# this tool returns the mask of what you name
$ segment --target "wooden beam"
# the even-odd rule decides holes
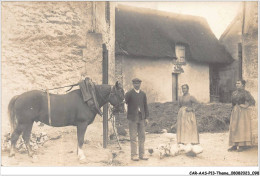
[[[105,104],[103,107],[103,148],[105,148],[107,147],[108,137],[108,104]],[[102,46],[103,50],[103,54],[102,71],[103,71],[102,82],[104,84],[108,84],[108,51],[106,45],[107,44],[103,44]]]
[[[238,43],[238,52],[239,64],[238,69],[239,67],[239,79],[243,79],[243,70],[242,72],[243,68],[243,53],[242,48],[243,50],[242,45],[242,43]]]

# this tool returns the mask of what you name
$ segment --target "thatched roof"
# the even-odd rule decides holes
[[[209,26],[204,18],[187,15],[183,15],[148,9],[125,6],[120,5],[116,10],[116,54],[122,54],[126,55],[147,57],[162,58],[175,58],[175,44],[180,43],[186,45],[186,56],[188,60],[193,60],[201,62],[214,63],[227,63],[233,60],[230,55],[220,43],[210,29]]]

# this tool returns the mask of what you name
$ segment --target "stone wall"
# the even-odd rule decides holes
[[[122,63],[123,65],[123,60],[124,56],[120,55],[116,55],[115,62],[115,77],[116,77],[115,79],[119,81],[122,85],[124,85],[123,74],[123,67]]]
[[[199,102],[204,103],[209,103],[210,101],[210,80],[209,65],[205,63],[189,62],[186,61],[186,65],[182,66],[184,73],[179,74],[178,83],[178,95],[181,96],[182,94],[181,85],[186,84],[190,85],[189,86],[190,91],[189,89],[190,94],[196,98]]]
[[[172,101],[172,65],[170,59],[158,59],[142,58],[130,57],[122,56],[122,70],[118,71],[123,73],[121,81],[123,82],[124,89],[128,91],[133,88],[132,83],[132,79],[136,77],[142,80],[141,89],[146,92],[149,103],[154,102],[163,102]]]
[[[257,98],[257,87],[258,81],[257,83],[258,73],[258,7],[257,2],[244,2],[245,8],[245,16],[244,23],[243,36],[242,37],[243,19],[243,3],[237,16],[233,22],[223,35],[221,36],[220,41],[226,48],[231,54],[235,61],[231,64],[227,65],[220,69],[220,74],[223,70],[223,72],[228,71],[232,72],[235,68],[236,73],[228,76],[235,76],[234,80],[236,81],[239,78],[238,73],[239,68],[238,65],[238,43],[242,43],[242,76],[247,82],[247,89],[252,93],[255,98]],[[226,76],[224,73],[223,79],[225,79],[224,76]]]
[[[224,44],[227,49],[235,60],[231,65],[227,65],[220,70],[221,79],[223,83],[229,76],[232,81],[234,85],[235,82],[239,77],[237,73],[239,73],[238,60],[238,43],[242,43],[242,77],[246,82],[246,90],[248,90],[256,100],[256,106],[250,108],[250,115],[251,119],[253,140],[254,144],[258,144],[258,81],[258,2],[242,2],[240,10],[237,16],[229,27],[222,36],[220,40],[222,44]],[[243,26],[243,5],[245,6],[244,27]]]
[[[246,9],[245,15],[244,34],[242,40],[243,66],[242,64],[243,71],[242,73],[243,77],[247,82],[247,87],[251,92],[254,96],[256,98],[257,98],[257,94],[258,84],[257,80],[258,78],[258,7],[257,2],[247,2],[245,3]]]
[[[142,88],[147,94],[149,103],[154,102],[168,102],[172,101],[172,81],[173,63],[171,59],[167,58],[163,58],[159,59],[153,58],[154,59],[149,58],[127,57],[128,56],[116,55],[116,76],[119,81],[124,85],[124,89],[128,90],[132,88],[132,79],[136,77],[140,78],[142,81]],[[190,93],[196,97],[199,101],[204,103],[209,102],[210,97],[209,92],[209,68],[208,64],[200,64],[193,62],[188,62],[184,67],[183,65],[184,73],[178,74],[178,95],[182,96],[181,87],[182,84],[189,84],[190,88]]]
[[[110,18],[110,22],[106,18],[106,2],[2,2],[2,59],[2,113],[3,125],[7,120],[7,106],[10,99],[15,95],[34,89],[43,89],[64,86],[77,83],[81,79],[81,75],[90,76],[95,83],[102,84],[102,44],[105,43],[109,51],[109,83],[114,82],[114,47],[115,37],[114,4],[110,2],[109,12]],[[65,89],[60,89],[51,92],[56,93],[65,93]]]
[[[244,34],[242,40],[243,63],[242,67],[243,69],[242,75],[245,80],[247,81],[246,85],[246,89],[252,94],[256,101],[256,106],[251,108],[252,128],[253,138],[255,143],[259,142],[258,141],[258,86],[258,3],[256,2],[245,2],[245,15]]]

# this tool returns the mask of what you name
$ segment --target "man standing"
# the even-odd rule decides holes
[[[142,91],[140,89],[141,84],[141,80],[137,78],[136,78],[132,80],[134,88],[126,93],[125,98],[126,103],[128,107],[127,110],[127,118],[129,122],[129,128],[131,147],[131,159],[134,161],[138,161],[139,159],[144,160],[148,160],[148,158],[145,154],[144,150],[145,134],[145,126],[146,126],[148,122],[149,112],[148,113],[147,99],[146,94]],[[137,150],[137,137],[138,135],[139,153],[139,157],[138,159]]]

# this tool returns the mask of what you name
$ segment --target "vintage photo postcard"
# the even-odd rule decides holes
[[[126,167],[130,166],[143,167],[168,167],[172,176],[179,167],[209,167],[201,170],[186,169],[183,174],[194,175],[222,175],[226,174],[245,175],[259,175],[258,162],[258,1],[244,1],[224,2],[220,1],[188,2],[138,2],[88,1],[1,1],[1,146],[1,167],[8,167],[68,167]],[[242,167],[240,171],[229,169],[225,174],[223,170],[211,170],[212,167]]]

